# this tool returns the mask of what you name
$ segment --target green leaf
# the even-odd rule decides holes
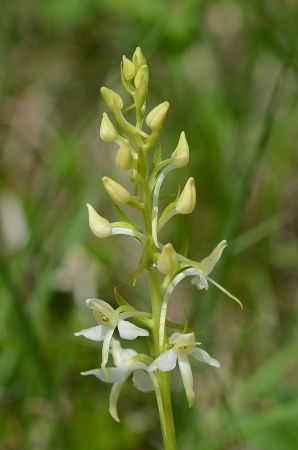
[[[186,239],[180,249],[179,252],[180,255],[187,257],[189,248],[189,239]]]
[[[132,221],[127,215],[118,205],[114,205],[118,216],[120,220],[120,221],[129,223],[134,226],[136,225],[132,222]]]
[[[137,280],[140,275],[145,269],[148,265],[150,258],[150,242],[151,241],[147,240],[144,246],[143,254],[142,255],[136,268],[128,277],[129,280],[132,281],[133,286],[135,286]]]
[[[116,287],[114,287],[114,295],[116,300],[120,307],[121,306],[125,306],[131,308],[132,308],[129,304],[119,293]]]

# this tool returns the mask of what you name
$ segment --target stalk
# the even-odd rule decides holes
[[[157,402],[161,428],[163,438],[164,450],[176,450],[176,438],[170,390],[170,377],[169,373],[158,371],[156,375],[158,387],[156,391]],[[159,328],[161,308],[162,299],[159,276],[156,268],[148,268],[148,272],[152,311],[153,327],[154,359],[158,357],[164,350],[166,341],[161,344],[159,342]],[[150,247],[149,251],[151,260],[153,260],[153,255],[155,250],[152,235],[152,205],[151,194],[149,186],[149,176],[142,183],[143,192],[144,214],[145,229],[146,233],[146,238],[150,240]]]

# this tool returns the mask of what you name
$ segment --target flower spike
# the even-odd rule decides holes
[[[134,286],[141,273],[147,271],[151,303],[151,312],[139,311],[115,290],[115,298],[119,306],[115,309],[104,300],[93,298],[86,301],[95,319],[95,326],[76,332],[75,336],[83,336],[87,339],[102,343],[100,367],[82,372],[82,375],[93,375],[103,382],[111,384],[109,399],[109,411],[114,420],[119,421],[117,406],[120,394],[125,383],[130,378],[135,388],[143,392],[155,391],[163,439],[165,448],[176,449],[173,415],[171,410],[169,377],[155,371],[167,372],[179,368],[189,407],[193,405],[195,397],[191,358],[217,368],[221,365],[199,346],[192,329],[188,325],[188,315],[186,310],[184,325],[167,320],[167,310],[173,291],[181,281],[188,277],[199,290],[208,290],[209,282],[242,306],[241,302],[209,276],[226,248],[226,241],[221,241],[210,254],[198,263],[187,258],[187,245],[178,254],[171,243],[160,243],[158,234],[171,218],[178,214],[190,214],[195,208],[197,195],[194,178],[190,177],[184,187],[159,215],[159,205],[161,186],[166,176],[174,169],[185,167],[189,161],[189,147],[184,130],[180,134],[176,146],[170,155],[164,159],[160,136],[170,105],[166,100],[148,111],[147,104],[149,77],[149,69],[141,49],[137,47],[131,59],[123,56],[120,66],[121,81],[127,95],[124,99],[110,88],[102,87],[100,91],[105,102],[113,114],[113,120],[104,112],[100,127],[100,136],[102,140],[116,144],[118,149],[115,158],[116,167],[127,174],[132,184],[128,190],[117,181],[104,175],[102,182],[116,209],[119,221],[111,222],[99,214],[91,205],[87,204],[90,230],[99,238],[106,238],[118,234],[133,237],[141,246],[141,253],[138,265],[129,278]],[[149,337],[149,354],[138,353],[132,348],[123,349],[115,337],[115,332],[124,340],[134,340],[139,337]],[[125,205],[135,209],[135,215],[141,214],[142,223],[131,217]],[[180,331],[168,336],[168,328]],[[112,353],[113,363],[109,364],[109,354]],[[154,155],[150,158],[148,150],[153,150]]]

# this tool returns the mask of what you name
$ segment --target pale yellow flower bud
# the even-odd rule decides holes
[[[102,178],[102,181],[107,192],[116,204],[127,204],[130,199],[130,195],[128,191],[122,186],[121,185],[110,178],[106,176]]]
[[[122,61],[122,72],[125,79],[129,81],[130,80],[134,78],[136,73],[136,69],[135,66],[131,60],[129,60],[124,54]]]
[[[148,66],[146,65],[142,65],[138,70],[136,75],[135,78],[134,83],[137,89],[138,88],[143,87],[147,89],[148,85],[148,79],[149,75]]]
[[[142,52],[140,47],[137,47],[133,55],[133,62],[135,66],[136,70],[138,70],[138,68],[144,64],[146,64],[146,60]]]
[[[117,93],[110,89],[105,87],[101,87],[100,91],[104,100],[108,106],[112,111],[117,110],[122,110],[123,108],[123,103],[122,99]]]
[[[177,212],[181,214],[189,214],[194,210],[196,202],[196,191],[195,186],[194,179],[192,176],[187,182],[177,202],[176,207]]]
[[[185,132],[183,131],[180,135],[179,141],[177,146],[171,156],[171,161],[174,166],[179,167],[183,167],[187,165],[189,161],[189,146],[185,136]]]
[[[106,238],[112,235],[112,225],[105,219],[99,215],[91,205],[87,203],[88,212],[89,216],[89,225],[91,230],[94,234],[96,236],[100,238]]]
[[[146,99],[148,91],[148,85],[149,75],[148,66],[146,65],[142,65],[138,70],[135,78],[134,83],[136,87],[136,102],[139,107],[142,107]]]
[[[131,147],[128,141],[124,141],[126,142],[121,143],[116,156],[116,165],[121,169],[126,171],[127,170],[131,169],[133,165],[133,158],[132,154]]]
[[[161,128],[163,122],[166,116],[167,112],[169,108],[169,103],[166,101],[157,106],[148,114],[146,118],[146,122],[147,126],[153,130],[157,130],[157,129]]]
[[[167,243],[169,244],[164,245],[160,254],[157,261],[158,270],[163,274],[166,275],[174,272],[178,270],[179,266],[179,262],[178,257],[172,245],[173,244]]]
[[[103,113],[103,115],[100,128],[100,136],[103,141],[110,142],[114,142],[117,137],[117,132],[114,126],[106,113]]]

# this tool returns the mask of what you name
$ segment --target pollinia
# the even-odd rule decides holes
[[[147,113],[147,102],[149,73],[147,64],[140,48],[136,48],[132,60],[124,56],[121,65],[121,80],[125,91],[132,100],[126,107],[120,95],[106,87],[101,87],[101,94],[110,112],[103,114],[100,129],[100,138],[117,146],[115,162],[119,170],[128,172],[132,187],[128,190],[116,181],[106,176],[101,179],[104,187],[116,207],[121,221],[111,222],[102,216],[88,203],[89,223],[92,232],[101,239],[117,234],[128,235],[142,246],[142,255],[137,267],[130,277],[134,286],[141,272],[147,271],[151,305],[149,311],[140,311],[124,300],[115,287],[115,299],[119,306],[115,309],[106,301],[99,299],[88,299],[86,303],[91,310],[97,325],[80,331],[74,334],[102,343],[102,358],[100,367],[82,373],[82,375],[94,375],[100,380],[111,385],[109,404],[110,415],[119,422],[117,407],[118,397],[125,382],[132,377],[132,382],[136,389],[145,392],[155,391],[164,445],[165,450],[175,450],[176,443],[170,391],[170,371],[179,368],[189,407],[194,404],[193,376],[190,363],[192,358],[217,368],[221,365],[203,349],[186,323],[182,325],[171,322],[167,317],[168,306],[174,289],[184,279],[190,276],[191,282],[200,290],[207,289],[210,282],[241,305],[240,301],[209,276],[226,246],[226,241],[221,241],[206,258],[199,262],[191,260],[184,254],[177,252],[172,243],[161,243],[159,236],[168,221],[178,214],[189,214],[194,210],[196,202],[196,191],[194,178],[189,178],[181,192],[160,212],[160,188],[169,172],[183,168],[189,161],[189,146],[183,130],[180,135],[177,145],[169,158],[162,160],[160,141],[161,131],[170,105],[166,100]],[[121,343],[118,339],[130,341],[142,337],[148,340],[148,354],[141,354]],[[141,214],[143,226],[138,225],[121,210],[123,204],[135,209]],[[129,110],[135,110],[135,120],[132,124],[125,116]],[[113,361],[109,363],[110,353]]]

